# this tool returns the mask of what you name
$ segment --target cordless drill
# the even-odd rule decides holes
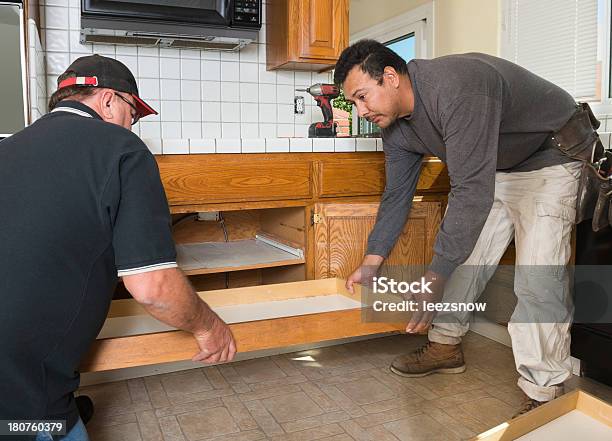
[[[309,128],[309,137],[335,137],[337,124],[333,120],[333,112],[331,104],[331,100],[339,96],[340,92],[339,88],[333,84],[325,84],[317,83],[306,89],[296,89],[310,93],[314,98],[321,109],[323,114],[324,120],[323,122],[312,123]]]

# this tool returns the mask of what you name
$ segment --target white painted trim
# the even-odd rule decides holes
[[[491,321],[481,315],[474,315],[474,319],[470,324],[470,330],[480,335],[495,341],[511,348],[511,339],[506,327],[497,323]]]
[[[19,9],[19,24],[20,30],[19,34],[20,42],[20,53],[22,77],[22,91],[24,111],[24,126],[26,127],[31,123],[30,118],[30,103],[28,98],[29,80],[27,77],[27,66],[26,53],[30,50],[26,46],[25,34],[26,30],[23,5],[18,5]]]
[[[474,316],[474,320],[470,324],[470,330],[477,334],[495,341],[511,348],[511,339],[507,329],[507,327],[491,321],[479,314]],[[574,376],[581,376],[580,367],[581,360],[571,356],[570,357],[571,369]]]
[[[361,39],[367,38],[383,42],[398,38],[404,35],[414,32],[417,39],[416,58],[433,58],[434,54],[434,10],[435,0],[432,1],[383,22],[379,23],[364,30],[355,33],[350,36],[350,45]]]

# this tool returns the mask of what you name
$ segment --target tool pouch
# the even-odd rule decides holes
[[[594,231],[599,231],[612,223],[610,207],[610,200],[612,196],[612,180],[608,179],[607,173],[602,173],[600,167],[593,165],[611,153],[606,152],[596,131],[601,124],[595,117],[587,103],[579,103],[575,112],[567,123],[560,129],[552,134],[545,142],[545,146],[549,148],[556,148],[572,159],[579,160],[583,162],[577,198],[576,217],[577,224],[592,217],[592,227]]]
[[[587,103],[580,103],[577,107],[575,112],[567,123],[560,129],[552,134],[545,142],[545,146],[556,148],[560,150],[569,157],[580,161],[595,162],[603,155],[604,148],[600,141],[596,130],[601,124],[595,117]]]
[[[612,224],[612,208],[611,204],[612,194],[612,180],[601,176],[597,169],[590,163],[584,162],[582,169],[577,198],[576,223],[579,223],[592,217],[592,227],[594,231],[598,231]]]

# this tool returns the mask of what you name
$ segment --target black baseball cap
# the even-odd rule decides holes
[[[149,115],[158,113],[138,96],[138,88],[134,77],[129,68],[119,61],[111,58],[95,54],[78,58],[66,69],[65,73],[74,73],[76,76],[65,79],[58,84],[58,90],[64,87],[73,86],[94,87],[109,88],[121,92],[128,93],[133,97],[135,106],[139,114],[139,118]]]

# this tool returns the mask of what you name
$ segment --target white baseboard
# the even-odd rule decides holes
[[[470,330],[480,335],[495,341],[511,348],[511,339],[506,327],[497,323],[489,321],[489,320],[481,316],[476,316],[474,320],[470,324]],[[570,356],[571,368],[573,375],[577,376],[581,376],[580,365],[580,359]]]

